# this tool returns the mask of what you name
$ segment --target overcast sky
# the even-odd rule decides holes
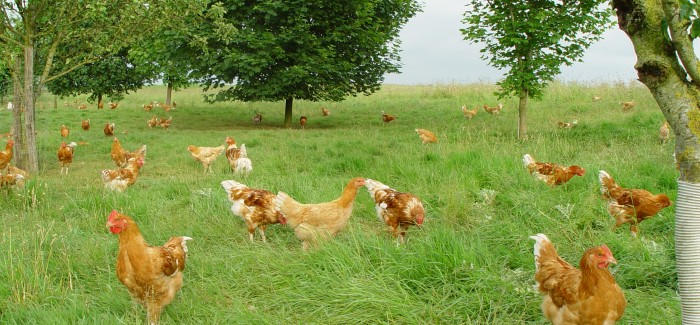
[[[465,41],[459,30],[464,27],[461,21],[467,0],[424,0],[423,11],[419,13],[406,24],[400,34],[402,66],[400,74],[390,74],[385,77],[385,84],[406,84],[467,83],[480,81],[493,82],[501,80],[503,73],[489,66],[486,61],[480,58],[479,46]],[[570,67],[562,66],[562,72],[556,79],[571,81],[597,82],[630,81],[638,78],[634,69],[636,58],[631,42],[627,36],[616,27],[604,33],[604,38],[591,46],[583,57],[583,62],[576,63]]]

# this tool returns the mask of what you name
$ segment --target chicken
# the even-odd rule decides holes
[[[491,107],[488,105],[483,105],[484,108],[486,112],[490,113],[492,115],[496,115],[500,114],[501,109],[502,111],[503,106],[500,102],[497,107]]]
[[[163,129],[167,129],[170,127],[172,120],[172,116],[167,119],[160,119],[159,123],[158,121],[159,127],[160,125]]]
[[[384,111],[382,111],[382,119],[384,123],[388,123],[395,120],[395,117],[391,115],[387,114],[386,115]]]
[[[670,136],[670,127],[667,121],[664,121],[659,131],[659,138],[662,145],[664,145],[669,140]]]
[[[8,174],[13,175],[15,179],[15,184],[19,187],[23,187],[24,185],[24,181],[30,177],[29,173],[17,167],[13,166],[9,166],[7,170],[8,170]]]
[[[307,117],[305,116],[301,116],[299,121],[300,123],[301,129],[304,129],[307,122]]]
[[[367,188],[371,198],[375,201],[375,210],[380,221],[385,223],[392,228],[392,233],[395,238],[397,237],[398,243],[404,243],[404,239],[406,231],[410,225],[415,225],[419,226],[423,224],[425,212],[422,202],[418,197],[412,194],[399,192],[378,181],[370,179],[365,179],[365,187]]]
[[[231,170],[235,173],[242,173],[246,174],[252,171],[252,162],[247,156],[247,151],[244,143],[240,148],[237,147],[234,139],[230,137],[226,137],[227,148],[225,154],[229,163]]]
[[[328,238],[334,236],[345,227],[351,215],[355,198],[359,188],[365,185],[365,179],[357,177],[349,181],[340,197],[332,201],[315,204],[303,204],[296,201],[287,194],[279,191],[275,198],[275,204],[276,208],[287,219],[287,224],[293,228],[295,233],[296,237],[302,241],[302,249],[307,250],[311,243],[317,239]]]
[[[261,122],[263,118],[261,114],[260,113],[256,113],[252,119],[252,122],[255,123],[259,123]]]
[[[220,154],[224,152],[226,146],[222,145],[217,147],[198,147],[190,144],[187,148],[193,158],[203,164],[205,174],[207,171],[211,172],[210,165],[217,159]]]
[[[147,147],[148,146],[144,145],[135,151],[131,152],[125,150],[121,145],[119,140],[115,137],[112,144],[110,156],[115,163],[117,167],[125,167],[129,159],[133,157],[138,158],[144,159],[145,157]]]
[[[473,108],[475,109],[469,110],[466,105],[463,105],[461,109],[465,118],[470,119],[474,117],[477,113],[478,111],[478,107]]]
[[[111,149],[110,156],[115,163],[117,167],[121,167],[125,165],[127,160],[126,157],[127,151],[123,149],[117,137],[116,136],[113,140],[113,145],[112,143]]]
[[[80,104],[78,108],[82,110],[87,109],[87,105],[85,104]]]
[[[185,268],[188,249],[186,242],[193,238],[183,236],[177,237],[171,237],[163,246],[151,246],[147,244],[138,226],[132,218],[113,210],[108,217],[106,226],[111,233],[118,235],[119,241],[116,266],[117,277],[121,283],[125,285],[134,300],[141,304],[146,308],[149,324],[154,325],[158,323],[163,308],[172,302],[175,296],[182,286],[183,282],[183,272]]]
[[[147,121],[147,124],[149,128],[153,128],[152,127],[159,124],[159,122],[158,118],[154,115],[153,114],[152,118]]]
[[[177,103],[178,102],[174,101],[172,103],[172,109],[176,109],[177,105]]]
[[[0,173],[0,188],[4,189],[8,189],[12,187],[22,187],[24,183],[25,178],[23,175],[14,173],[10,173],[4,174]]]
[[[577,120],[573,120],[572,122],[563,122],[559,121],[558,123],[558,127],[561,128],[565,128],[569,129],[575,127],[577,124]]]
[[[150,112],[150,110],[154,107],[152,103],[148,103],[150,104],[144,104],[143,107],[146,112]]]
[[[98,109],[103,109],[104,107],[104,105],[103,101],[100,100],[98,103]]]
[[[664,194],[654,195],[648,191],[643,189],[630,189],[620,187],[607,172],[601,170],[599,173],[599,180],[603,197],[608,200],[607,211],[616,221],[613,231],[625,223],[630,223],[630,229],[632,236],[636,237],[638,232],[638,224],[643,221],[652,217],[657,214],[660,210],[671,205],[672,203],[668,196]]]
[[[624,112],[626,112],[630,110],[635,107],[636,103],[634,100],[630,100],[632,101],[625,102],[621,102],[618,104],[622,105],[622,108]]]
[[[321,107],[322,116],[329,116],[331,112],[330,110],[324,107]]]
[[[114,134],[114,130],[115,124],[113,123],[106,123],[104,128],[104,132],[105,136],[113,136]]]
[[[419,136],[422,142],[422,144],[431,143],[436,143],[437,141],[437,137],[430,131],[423,129],[415,129],[415,130]]]
[[[221,182],[222,187],[224,188],[227,194],[227,199],[232,203],[231,210],[233,214],[242,218],[246,222],[248,229],[249,239],[254,242],[254,233],[257,228],[264,243],[266,241],[265,231],[268,225],[279,223],[283,225],[286,224],[286,220],[282,214],[275,209],[274,200],[275,196],[272,192],[262,189],[253,189],[233,180],[226,180]]]
[[[523,164],[534,177],[552,186],[560,185],[567,182],[576,175],[581,176],[585,176],[585,169],[579,166],[575,165],[564,167],[554,163],[544,163],[535,161],[531,155],[525,154],[523,158]]]
[[[228,135],[225,139],[226,147],[225,155],[229,161],[230,162],[235,159],[237,154],[238,150],[235,139],[229,136]]]
[[[247,156],[247,151],[244,143],[238,150],[233,161],[229,161],[230,166],[234,173],[239,174],[249,174],[252,170],[252,162]]]
[[[67,126],[63,125],[60,128],[60,133],[61,137],[66,138],[69,136],[70,132],[69,128]]]
[[[81,122],[81,126],[83,130],[88,131],[90,128],[90,119],[86,119],[88,120],[84,120]]]
[[[172,108],[172,106],[167,104],[162,104],[161,106],[164,110],[166,112],[170,112]]]
[[[598,101],[602,98],[598,96],[597,96],[593,96],[592,99],[594,101]]]
[[[141,158],[133,157],[127,161],[126,167],[119,167],[114,170],[102,170],[101,173],[104,185],[106,189],[122,192],[129,186],[134,184],[137,180],[140,169],[143,165],[145,161]]]
[[[110,109],[116,109],[118,107],[119,103],[109,102]]]
[[[67,145],[66,142],[62,142],[60,147],[57,153],[58,159],[61,166],[61,170],[60,173],[63,174],[64,169],[66,174],[68,174],[68,168],[73,161],[73,157],[74,149],[77,145],[74,141]]]
[[[535,264],[536,269],[535,277],[539,290],[543,296],[541,308],[546,318],[556,325],[593,324],[613,324],[621,318],[626,306],[625,296],[608,269],[609,263],[618,264],[609,248],[605,244],[586,250],[580,261],[579,270],[561,258],[547,236],[541,233],[530,237],[536,241],[534,246]]]
[[[6,146],[4,150],[0,151],[0,172],[8,167],[10,163],[13,156],[13,150],[14,142],[12,139],[8,139]]]

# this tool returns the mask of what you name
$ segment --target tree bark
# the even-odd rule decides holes
[[[173,86],[172,82],[168,82],[167,85],[166,97],[165,104],[169,106],[171,106],[171,98]]]
[[[527,135],[527,116],[528,94],[528,89],[524,87],[521,91],[519,98],[519,102],[518,111],[519,115],[518,126],[518,138],[522,140],[527,140],[528,136]]]
[[[292,113],[293,103],[293,99],[292,97],[288,97],[285,102],[285,113],[284,124],[284,128],[291,128]]]
[[[682,31],[688,27],[681,26],[677,0],[613,0],[613,6],[617,11],[619,28],[624,31],[632,41],[638,60],[635,66],[640,81],[647,86],[676,136],[675,154],[680,173],[678,182],[679,188],[676,203],[675,238],[676,264],[681,302],[683,324],[700,324],[700,295],[697,294],[700,281],[700,238],[697,233],[700,228],[700,173],[700,89],[697,84],[698,80],[690,81],[688,76],[696,75],[692,66],[690,72],[681,65],[679,58],[686,63],[692,62],[686,53],[677,52],[692,46],[690,37]],[[663,19],[669,24],[671,42],[667,41],[666,29],[661,28]]]
[[[30,37],[30,43],[25,45],[24,52],[24,94],[25,98],[24,103],[25,112],[24,129],[24,135],[26,142],[27,161],[24,169],[30,173],[36,173],[39,169],[39,160],[36,141],[35,120],[35,105],[34,82],[34,46],[33,41]]]
[[[20,60],[16,59],[14,63],[14,67],[12,72],[13,86],[13,103],[14,107],[12,112],[13,120],[13,125],[12,129],[13,133],[13,140],[16,144],[13,148],[13,154],[14,164],[21,168],[25,167],[27,159],[26,150],[23,150],[26,146],[23,135],[24,129],[22,121],[22,113],[24,109],[23,97],[21,89],[22,89],[22,81],[20,76],[21,70]]]

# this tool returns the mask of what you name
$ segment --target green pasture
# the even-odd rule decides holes
[[[0,197],[0,324],[146,324],[145,309],[131,302],[127,289],[117,280],[115,269],[118,238],[104,227],[112,208],[135,218],[149,244],[160,245],[176,234],[192,237],[184,286],[162,315],[161,324],[544,324],[539,293],[534,290],[533,241],[527,237],[540,231],[550,237],[562,257],[577,266],[585,248],[606,243],[620,263],[610,268],[629,301],[622,323],[680,324],[674,250],[674,205],[640,225],[640,238],[632,238],[626,226],[611,232],[613,223],[600,196],[597,173],[604,168],[623,186],[665,193],[675,202],[677,174],[672,157],[674,140],[662,147],[657,134],[664,117],[646,88],[636,82],[598,85],[555,83],[548,88],[543,101],[530,101],[527,142],[517,140],[517,98],[502,101],[505,109],[496,117],[481,110],[471,121],[463,118],[460,106],[497,105],[492,84],[440,84],[413,86],[388,85],[374,95],[353,97],[339,103],[295,101],[293,122],[303,115],[309,118],[305,128],[283,129],[284,103],[204,103],[199,87],[175,92],[176,110],[144,112],[142,104],[165,99],[165,87],[155,86],[127,95],[116,110],[98,110],[95,103],[80,111],[74,103],[87,103],[84,97],[58,99],[58,108],[53,108],[53,95],[43,94],[37,106],[37,127],[41,171],[31,176],[24,189],[5,191]],[[302,203],[333,201],[352,177],[374,178],[400,191],[415,193],[423,200],[427,213],[424,226],[408,230],[406,245],[399,246],[376,216],[372,200],[365,189],[359,191],[348,227],[330,242],[304,252],[291,229],[277,225],[267,228],[268,243],[249,241],[244,221],[232,214],[220,181],[233,178],[251,187],[286,192]],[[123,193],[104,191],[99,171],[116,168],[109,155],[113,137],[103,135],[104,123],[116,123],[115,134],[128,151],[147,144],[147,159],[137,182]],[[186,146],[219,146],[228,135],[245,144],[254,169],[248,177],[233,176],[223,155],[212,165],[213,173],[203,174],[201,165],[191,158]],[[587,173],[555,189],[533,179],[520,162],[526,152],[538,160],[585,167]],[[72,130],[67,140],[79,143],[68,175],[61,175],[56,153],[62,141],[58,129],[63,123]],[[153,115],[174,118],[170,129],[148,128],[146,121]],[[431,129],[438,137],[438,144],[421,145],[415,128]],[[1,105],[0,133],[9,132],[12,114]],[[618,102],[634,99],[638,104],[631,112],[623,113]],[[559,129],[556,122],[579,121],[574,129]],[[385,125],[380,112],[396,116],[396,120]],[[92,129],[81,131],[80,121],[90,118]],[[261,124],[250,122],[256,111],[264,116]],[[321,116],[321,106],[331,109],[329,117]]]

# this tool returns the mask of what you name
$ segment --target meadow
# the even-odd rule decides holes
[[[677,173],[672,158],[673,143],[660,145],[657,132],[664,118],[647,89],[637,82],[609,84],[555,83],[548,88],[543,101],[530,101],[528,142],[517,140],[517,98],[502,101],[504,108],[499,117],[486,114],[483,109],[471,121],[463,118],[460,106],[497,105],[491,84],[386,85],[375,95],[352,97],[340,103],[295,101],[292,129],[283,129],[284,103],[204,103],[197,87],[174,92],[177,109],[167,113],[160,109],[144,112],[142,104],[164,100],[165,89],[156,85],[126,96],[116,110],[97,110],[95,103],[81,111],[72,102],[85,103],[85,97],[59,99],[55,110],[52,96],[44,93],[36,110],[41,172],[32,175],[24,188],[0,195],[0,324],[146,324],[145,309],[134,303],[115,273],[118,238],[104,227],[112,208],[134,217],[148,243],[159,246],[176,234],[192,237],[184,286],[162,315],[163,324],[546,324],[540,308],[541,296],[534,289],[533,233],[547,233],[563,258],[577,266],[585,248],[607,243],[619,263],[610,268],[629,302],[621,323],[680,324],[674,249],[674,205],[640,225],[640,238],[631,238],[627,225],[615,231],[599,191],[597,172],[604,168],[623,186],[665,193],[675,202]],[[348,227],[331,241],[303,252],[291,228],[274,225],[267,229],[268,243],[249,241],[244,221],[232,214],[220,182],[231,178],[255,188],[286,192],[301,202],[310,203],[334,200],[349,180],[356,176],[376,179],[400,191],[414,193],[423,199],[427,213],[423,227],[409,229],[407,244],[399,246],[376,216],[371,197],[361,188]],[[128,151],[148,144],[146,162],[136,183],[121,194],[104,190],[99,170],[116,168],[109,155],[112,139],[101,131],[107,121],[116,123],[115,134]],[[213,173],[206,174],[185,148],[189,145],[219,146],[227,135],[246,145],[254,170],[248,177],[233,176],[223,155],[213,165]],[[587,173],[560,187],[550,187],[530,176],[520,162],[526,152],[539,160],[586,167]],[[56,153],[62,140],[58,129],[63,123],[72,129],[67,141],[80,142],[68,175],[60,175]],[[146,121],[153,115],[173,118],[171,129],[148,128]],[[414,130],[421,127],[437,133],[439,143],[422,145]],[[1,109],[0,132],[10,131],[11,111]],[[623,113],[618,102],[634,99],[638,104],[631,112]],[[576,120],[579,124],[571,129],[559,129],[556,122]],[[394,122],[383,124],[381,111],[397,116]],[[80,121],[89,118],[93,127],[88,131],[80,130]],[[262,123],[253,125],[251,118],[258,111],[264,116]],[[296,122],[302,114],[309,118],[303,131]],[[321,106],[331,109],[329,117],[321,117]]]

